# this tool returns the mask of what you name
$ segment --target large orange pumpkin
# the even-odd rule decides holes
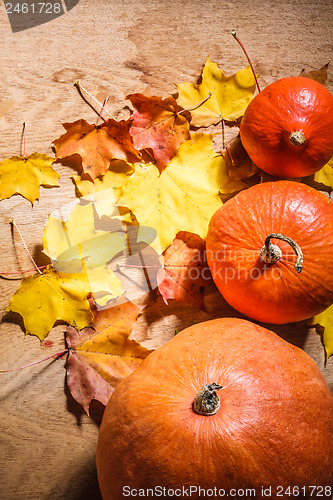
[[[240,137],[245,149],[254,163],[263,170],[276,176],[285,177],[300,177],[309,175],[320,169],[333,155],[333,95],[322,85],[313,80],[303,77],[290,77],[278,80],[269,85],[253,99],[246,110],[240,126]]]
[[[287,498],[316,498],[317,493],[330,498],[333,486],[333,398],[321,373],[314,361],[302,350],[288,343],[274,333],[248,321],[230,318],[224,318],[197,324],[186,329],[148,356],[138,368],[116,388],[105,410],[99,434],[97,450],[97,473],[103,500],[119,500],[126,497],[202,498],[206,496],[213,498],[232,497],[236,499],[252,496],[263,498],[263,490],[270,499]]]
[[[271,323],[285,323],[297,321],[312,317],[331,305],[333,300],[333,205],[327,196],[306,185],[290,181],[276,181],[256,185],[241,192],[227,202],[215,213],[210,221],[206,243],[207,249],[207,259],[215,283],[227,302],[237,310],[255,320]]]

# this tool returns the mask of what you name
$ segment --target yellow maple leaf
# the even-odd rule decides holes
[[[226,76],[216,63],[212,63],[208,57],[202,72],[202,82],[198,84],[185,83],[177,84],[179,95],[177,102],[184,108],[189,108],[204,100],[211,94],[211,97],[196,109],[191,111],[192,119],[192,124],[197,127],[206,127],[218,123],[222,119],[228,121],[234,121],[243,116],[245,110],[252,99],[256,86],[255,80],[250,66],[240,70],[231,76]]]
[[[56,321],[63,321],[71,325],[75,325],[79,329],[91,325],[93,317],[87,298],[87,290],[89,290],[89,284],[82,274],[69,274],[57,273],[52,268],[48,268],[41,274],[37,274],[23,279],[19,288],[12,297],[6,311],[16,312],[22,316],[27,334],[39,336],[40,340],[44,339],[52,328]]]
[[[323,342],[326,350],[327,360],[333,353],[333,305],[321,313],[312,318],[312,325],[318,325],[324,329],[323,336]]]
[[[110,219],[104,223],[99,230],[98,226],[99,220],[95,220],[94,208],[92,202],[85,205],[77,204],[66,222],[50,215],[44,230],[43,239],[43,252],[51,258],[53,266],[56,271],[71,273],[84,273],[90,285],[89,290],[93,293],[95,301],[104,306],[109,299],[118,297],[122,293],[120,280],[105,266],[115,255],[125,249],[125,238],[117,233],[121,228],[121,222]],[[104,279],[100,278],[104,270],[105,274]],[[103,283],[102,289],[98,288]]]
[[[172,242],[179,231],[188,231],[205,238],[210,219],[213,214],[222,204],[218,193],[226,190],[232,192],[242,188],[242,183],[238,181],[230,181],[223,157],[214,152],[212,148],[212,135],[200,133],[192,134],[191,140],[184,142],[179,148],[176,154],[161,173],[155,165],[149,164],[138,166],[123,189],[123,194],[119,201],[119,205],[125,205],[134,213],[140,225],[150,227],[156,230],[157,236],[151,245],[158,253],[163,252]]]
[[[95,399],[106,405],[114,389],[120,382],[134,371],[151,351],[141,345],[133,339],[129,338],[132,326],[136,320],[142,308],[129,302],[96,312],[94,322],[94,329],[90,328],[82,330],[79,335],[77,330],[71,327],[67,328],[66,341],[69,348],[69,354],[66,365],[67,371],[67,384],[72,395],[77,402],[81,404],[88,414],[91,400]]]
[[[325,185],[326,186],[331,187],[333,190],[333,156],[319,171],[314,174],[314,181]]]
[[[51,167],[55,159],[44,154],[34,153],[26,157],[18,156],[11,157],[5,160],[0,163],[0,200],[8,198],[14,195],[19,194],[27,199],[33,204],[40,196],[40,186],[45,186],[50,187],[59,186],[58,179],[61,176]]]
[[[97,228],[98,220],[95,220],[93,204],[89,203],[85,205],[77,204],[66,222],[49,215],[44,231],[43,238],[43,252],[51,258],[55,269],[62,272],[82,272],[81,258],[83,259],[85,268],[95,268],[105,264],[125,248],[124,238],[117,233],[122,227],[119,222],[111,220],[104,224],[102,229]]]

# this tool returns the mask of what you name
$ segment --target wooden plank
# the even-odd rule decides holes
[[[116,118],[128,117],[128,103],[124,99],[128,93],[141,92],[150,95],[166,95],[175,92],[175,83],[197,80],[207,56],[230,74],[247,64],[243,54],[230,33],[234,28],[246,46],[263,86],[280,77],[298,75],[303,68],[307,70],[317,68],[328,62],[332,56],[332,35],[333,5],[325,0],[290,0],[216,1],[154,0],[129,1],[80,0],[76,7],[63,16],[29,30],[12,33],[3,3],[0,4],[0,37],[2,49],[0,56],[0,160],[20,153],[22,123],[27,122],[27,154],[35,151],[52,154],[51,143],[64,132],[61,123],[83,118],[90,122],[96,120],[96,115],[79,96],[73,85],[77,80],[101,101],[109,95],[108,108]],[[1,376],[1,395],[0,498],[6,500],[99,499],[94,460],[98,428],[102,413],[101,405],[93,404],[90,418],[84,415],[68,393],[65,384],[64,360],[58,360]],[[29,202],[18,196],[0,202],[1,271],[13,271],[31,268],[31,263],[16,232],[11,230],[10,221],[14,218],[22,233],[29,249],[40,266],[45,262],[40,254],[43,229],[49,213],[76,198],[71,177],[75,169],[57,163],[56,168],[61,175],[60,188],[41,189],[41,199],[32,207]],[[28,363],[62,349],[64,345],[64,326],[57,326],[48,338],[54,345],[45,348],[36,337],[24,337],[21,319],[12,314],[3,314],[10,298],[19,285],[19,280],[12,278],[0,280],[0,310],[3,318],[0,327],[0,364],[3,369]],[[207,314],[173,304],[167,307],[160,302],[149,307],[133,330],[138,339],[148,327],[152,346],[162,334],[165,340],[171,337],[176,329],[184,328],[194,320],[206,319]],[[303,326],[270,327],[309,353],[318,364],[329,384],[333,388],[333,362],[324,363],[324,353],[319,334]],[[212,288],[207,297],[207,308],[210,315],[235,313]],[[332,68],[330,68],[328,87],[333,90]]]

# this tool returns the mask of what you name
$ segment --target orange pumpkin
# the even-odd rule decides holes
[[[328,496],[333,487],[333,398],[319,368],[307,354],[270,331],[245,320],[226,318],[197,324],[186,329],[148,356],[138,368],[116,388],[107,405],[100,428],[97,450],[97,473],[103,500],[118,500],[127,496],[171,497],[186,498],[198,499],[204,497],[204,490],[209,498],[231,497],[239,499],[250,495],[263,498],[262,492],[271,489],[269,499],[296,498],[313,498],[314,492]]]
[[[269,85],[252,100],[245,112],[240,127],[240,135],[243,146],[252,160],[258,167],[272,175],[289,178],[307,176],[319,170],[333,155],[333,95],[322,85],[313,80],[303,77],[291,77],[278,80]]]
[[[256,185],[239,193],[227,202],[215,213],[210,221],[206,243],[207,259],[215,283],[227,302],[237,310],[255,320],[271,323],[285,323],[298,321],[314,316],[333,303],[333,205],[327,196],[304,184],[283,180]]]

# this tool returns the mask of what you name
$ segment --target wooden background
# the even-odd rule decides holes
[[[118,118],[128,116],[125,94],[138,92],[165,96],[175,91],[174,83],[197,80],[207,55],[229,74],[247,65],[244,55],[230,33],[234,28],[249,51],[263,87],[279,77],[298,75],[303,68],[309,70],[321,67],[332,59],[333,3],[327,0],[168,0],[80,0],[77,6],[66,14],[43,25],[13,34],[2,1],[0,9],[0,160],[20,153],[22,124],[27,121],[27,155],[35,151],[52,154],[51,142],[63,133],[62,123],[82,118],[94,122],[96,115],[79,96],[73,84],[77,80],[101,101],[109,95],[108,109]],[[98,404],[93,404],[90,418],[83,414],[66,389],[63,359],[38,365],[24,370],[1,375],[0,438],[0,500],[100,499],[95,468],[95,450],[98,430],[103,408]],[[19,195],[0,202],[1,272],[31,269],[31,264],[17,234],[11,231],[10,220],[15,219],[31,252],[41,266],[44,261],[40,254],[43,228],[49,213],[75,197],[71,176],[75,171],[58,163],[55,168],[61,175],[61,188],[41,189],[41,200],[33,206]],[[13,276],[0,280],[0,369],[16,367],[42,358],[64,348],[64,325],[57,326],[50,334],[51,346],[41,345],[36,336],[25,337],[19,317],[3,313],[20,282]],[[172,304],[168,307],[153,303],[136,325],[134,334],[146,333],[149,345],[155,345],[161,335],[167,340],[175,331],[188,325],[194,320],[206,319],[208,314]],[[332,389],[333,385],[333,359],[325,367],[323,346],[319,334],[303,325],[289,325],[281,327],[270,327],[285,338],[306,350],[318,364]],[[228,307],[215,291],[211,290],[207,297],[207,313],[233,315],[234,311]],[[333,91],[333,64],[329,71],[328,88]]]

